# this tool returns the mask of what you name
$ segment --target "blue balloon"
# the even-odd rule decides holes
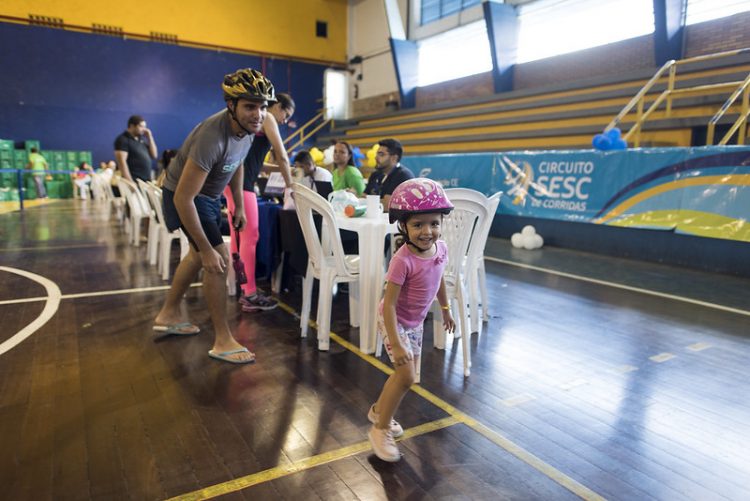
[[[365,158],[365,156],[361,151],[359,147],[353,147],[352,150],[352,158],[356,167],[361,167],[361,160]]]
[[[592,144],[595,149],[603,151],[610,150],[612,143],[609,137],[603,134],[598,134],[593,137]]]
[[[620,129],[615,127],[606,132],[606,134],[610,139],[613,142],[621,137],[621,131]]]
[[[624,139],[620,138],[619,138],[612,142],[611,149],[614,150],[624,150],[628,147],[627,143]]]

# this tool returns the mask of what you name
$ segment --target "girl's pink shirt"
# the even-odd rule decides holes
[[[436,251],[433,256],[426,258],[420,257],[411,252],[405,244],[395,253],[390,263],[386,277],[387,281],[402,286],[396,305],[397,322],[405,327],[413,328],[423,323],[429,309],[437,294],[448,258],[446,244],[439,239],[436,243]],[[382,312],[383,301],[379,306]]]

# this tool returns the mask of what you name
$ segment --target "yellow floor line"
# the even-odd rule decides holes
[[[588,500],[604,500],[603,497],[543,461],[497,432],[451,405],[419,385],[415,384],[410,389],[460,422],[474,430],[519,459],[583,499]],[[382,371],[389,375],[393,373],[392,369],[377,359],[360,351],[356,346],[331,331],[330,336],[332,340]],[[297,318],[299,318],[299,314],[291,307],[279,301],[280,307]],[[316,329],[316,324],[310,320],[310,325]]]
[[[196,491],[171,498],[170,501],[175,500],[183,501],[208,499],[220,496],[315,467],[349,457],[370,450],[370,445],[368,440],[355,444],[290,463],[272,468],[253,474],[241,477]],[[442,419],[434,421],[405,430],[404,434],[399,440],[408,439],[457,424],[457,420],[452,417],[447,417]]]

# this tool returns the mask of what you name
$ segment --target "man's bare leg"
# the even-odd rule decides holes
[[[226,309],[227,298],[226,279],[226,268],[224,273],[212,273],[204,272],[203,279],[203,289],[214,328],[215,336],[213,350],[216,354],[244,348],[234,338],[229,328]],[[240,352],[225,357],[238,361],[249,361],[254,359],[255,355],[250,352]],[[232,266],[225,244],[214,247],[222,256],[227,266]]]
[[[190,286],[196,279],[202,265],[200,256],[191,246],[189,253],[181,260],[176,269],[172,284],[167,294],[165,302],[155,320],[155,325],[166,326],[173,325],[185,322],[180,307],[182,299]],[[186,332],[193,330],[189,329]]]

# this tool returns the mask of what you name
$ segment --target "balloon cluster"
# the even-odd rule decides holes
[[[366,166],[371,168],[375,168],[377,164],[376,161],[376,155],[379,148],[379,144],[375,143],[366,153],[367,160],[365,164]]]
[[[331,145],[322,151],[316,147],[311,148],[309,152],[315,164],[323,167],[333,165],[333,157],[335,146]],[[365,156],[361,151],[359,147],[353,147],[352,150],[353,155],[352,159],[355,166],[360,167]]]
[[[359,147],[356,146],[352,148],[354,165],[358,167],[362,167],[362,161],[365,157],[365,154],[362,153]]]
[[[323,151],[322,151],[316,147],[314,147],[309,150],[309,152],[315,164],[319,166],[323,166],[324,155]]]
[[[544,242],[543,238],[538,234],[533,226],[527,225],[522,229],[521,233],[516,233],[512,235],[511,240],[513,247],[518,248],[523,248],[530,250],[541,248],[543,246]]]
[[[604,133],[598,134],[593,137],[592,144],[594,148],[601,151],[616,150],[625,150],[628,146],[626,141],[621,136],[621,130],[618,128],[612,128]]]

